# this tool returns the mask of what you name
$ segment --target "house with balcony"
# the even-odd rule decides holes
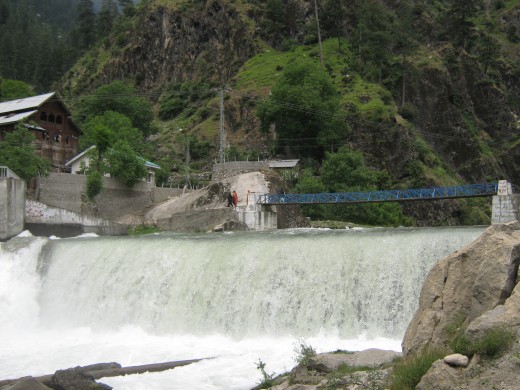
[[[22,123],[35,135],[35,146],[39,156],[47,158],[51,161],[56,172],[62,172],[66,170],[65,163],[77,154],[79,150],[79,138],[82,132],[76,124],[72,121],[71,114],[64,103],[55,93],[51,93],[7,101],[0,103],[0,143],[4,138],[6,133],[14,130],[17,124]]]

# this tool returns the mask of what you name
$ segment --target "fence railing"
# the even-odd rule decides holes
[[[12,178],[19,179],[21,178],[12,171],[12,170],[5,166],[0,166],[0,178],[7,178],[11,177]]]
[[[442,187],[396,190],[388,190],[357,192],[329,193],[307,194],[264,194],[259,197],[257,203],[266,204],[316,204],[341,203],[395,202],[421,200],[430,200],[490,196],[497,194],[498,187],[498,183],[487,183],[483,184],[478,184],[447,187]]]

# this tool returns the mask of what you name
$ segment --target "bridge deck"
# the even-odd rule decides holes
[[[322,204],[345,203],[394,202],[421,200],[434,200],[456,198],[462,198],[492,196],[497,194],[498,187],[498,183],[479,184],[445,187],[396,190],[382,190],[362,192],[349,192],[306,194],[265,194],[260,196],[257,202],[260,204],[272,205],[295,204]]]

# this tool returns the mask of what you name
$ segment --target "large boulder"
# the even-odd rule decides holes
[[[515,287],[520,257],[520,224],[516,222],[506,224],[494,225],[488,228],[477,240],[437,263],[432,269],[424,282],[420,296],[419,307],[406,331],[402,345],[404,355],[417,351],[428,345],[433,346],[445,346],[447,341],[447,328],[456,324],[466,328],[468,332],[478,332],[497,325],[520,325],[520,302],[519,291],[512,295]]]

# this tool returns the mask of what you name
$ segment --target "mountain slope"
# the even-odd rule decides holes
[[[422,2],[375,2],[354,2],[331,17],[330,10],[334,2],[324,0],[321,5],[324,66],[340,94],[346,122],[350,130],[343,141],[345,145],[362,151],[369,166],[389,172],[392,187],[411,187],[492,181],[504,178],[520,184],[520,168],[516,163],[520,150],[520,92],[516,87],[520,82],[520,61],[517,36],[520,23],[520,5],[519,1],[484,2],[467,21],[471,22],[470,37],[459,42],[456,34],[446,35],[445,19],[456,2],[441,0],[425,6]],[[80,60],[63,80],[59,88],[66,97],[84,94],[103,84],[120,79],[134,83],[156,106],[160,131],[155,140],[159,156],[180,164],[185,157],[185,133],[213,146],[205,161],[209,164],[218,153],[219,129],[218,88],[226,85],[225,116],[229,153],[240,158],[258,158],[270,153],[275,132],[262,133],[255,109],[269,94],[288,62],[304,57],[320,61],[313,8],[303,1],[241,1],[213,0],[201,1],[144,1],[136,15],[120,22],[110,37]],[[474,218],[473,208],[483,210],[481,202],[461,202],[441,205],[438,212],[432,212],[433,206],[407,206],[405,210],[420,223],[460,223]],[[381,52],[369,38],[359,39],[361,32],[367,36],[375,32],[374,42],[388,42]],[[386,24],[370,25],[370,15],[379,15]],[[398,39],[391,34],[408,33],[410,39]],[[278,2],[283,18],[272,12]],[[165,114],[167,103],[178,108]],[[205,163],[192,160],[196,167],[203,168]],[[413,16],[406,28],[407,12]],[[474,217],[482,223],[485,215]]]

